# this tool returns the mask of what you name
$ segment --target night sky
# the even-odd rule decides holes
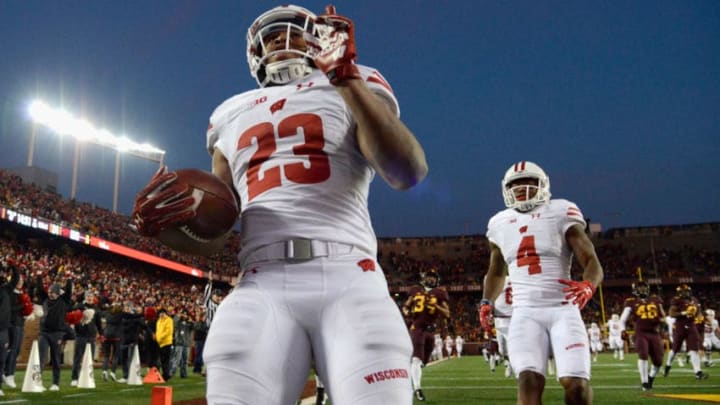
[[[370,191],[370,211],[378,237],[484,234],[489,217],[504,207],[499,183],[506,169],[517,160],[531,160],[541,165],[550,176],[552,196],[572,200],[594,221],[604,228],[720,222],[720,2],[714,1],[387,1],[336,1],[337,11],[355,20],[359,63],[377,68],[391,84],[400,103],[401,117],[425,148],[431,172],[423,183],[408,192],[394,191],[377,176]],[[169,169],[192,167],[210,170],[210,158],[205,149],[205,131],[210,113],[227,97],[257,87],[247,68],[245,33],[256,16],[280,3],[256,1],[69,1],[1,0],[0,11],[0,168],[26,166],[31,126],[26,107],[35,97],[84,117],[96,125],[164,149]],[[80,148],[77,199],[112,208],[115,152],[90,144]],[[59,192],[70,197],[74,141],[39,129],[32,164],[59,173]],[[125,155],[121,162],[119,212],[129,214],[134,196],[155,171],[156,163]],[[327,2],[308,1],[298,4],[320,13]]]

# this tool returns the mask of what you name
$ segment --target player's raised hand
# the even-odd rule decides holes
[[[164,229],[174,224],[184,222],[194,217],[195,213],[193,206],[195,202],[186,185],[175,182],[178,175],[174,172],[168,172],[166,166],[162,166],[155,174],[150,181],[136,196],[131,216],[131,220],[137,231],[144,236],[155,236]]]
[[[479,308],[478,313],[479,319],[482,329],[489,332],[492,328],[490,321],[492,315],[493,309],[493,305],[489,300],[483,299]]]
[[[354,34],[354,24],[348,17],[337,15],[334,5],[328,5],[324,14],[317,17],[316,24],[319,35],[318,46],[314,58],[315,65],[325,73],[333,85],[341,85],[347,80],[361,78],[358,68],[355,64],[357,56]]]
[[[590,281],[578,281],[563,279],[559,279],[558,282],[567,286],[568,287],[563,288],[563,292],[567,293],[564,298],[572,302],[572,304],[576,304],[579,309],[583,309],[593,296],[596,288]]]

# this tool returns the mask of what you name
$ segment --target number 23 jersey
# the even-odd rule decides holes
[[[235,187],[241,199],[241,228],[243,244],[240,258],[262,245],[295,238],[304,238],[339,242],[353,245],[372,257],[376,256],[376,241],[367,206],[369,187],[375,173],[359,149],[355,135],[355,122],[347,105],[322,72],[317,70],[294,84],[256,89],[232,97],[221,104],[211,115],[207,136],[207,146],[210,154],[217,147],[229,162]],[[367,86],[399,116],[399,107],[389,85],[377,71],[369,67],[358,66]]]
[[[565,238],[566,231],[575,224],[585,227],[585,220],[580,210],[574,203],[561,199],[553,199],[526,213],[511,209],[502,210],[490,219],[487,234],[488,240],[499,247],[508,266],[509,278],[512,284],[512,308],[525,307],[539,307],[560,305],[566,302],[562,290],[565,286],[559,283],[557,279],[569,279],[572,262],[572,251]]]

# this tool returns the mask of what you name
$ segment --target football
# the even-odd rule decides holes
[[[165,229],[159,233],[157,237],[160,242],[173,249],[182,252],[199,255],[210,255],[222,248],[224,240],[217,241],[217,239],[229,232],[235,224],[239,214],[238,206],[234,195],[230,187],[218,177],[209,172],[197,169],[182,169],[176,171],[177,175],[176,182],[188,185],[188,194],[192,194],[195,199],[195,208],[196,216],[188,221]]]

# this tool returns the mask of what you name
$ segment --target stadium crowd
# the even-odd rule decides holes
[[[106,209],[87,202],[82,202],[71,199],[64,199],[58,194],[42,190],[34,184],[25,184],[19,176],[4,170],[0,170],[0,205],[16,210],[21,213],[37,217],[110,241],[193,267],[232,277],[239,272],[234,255],[216,255],[209,258],[178,253],[164,246],[154,239],[140,237],[130,226],[129,216],[114,213]],[[240,240],[236,233],[227,242],[227,251],[238,251]]]

